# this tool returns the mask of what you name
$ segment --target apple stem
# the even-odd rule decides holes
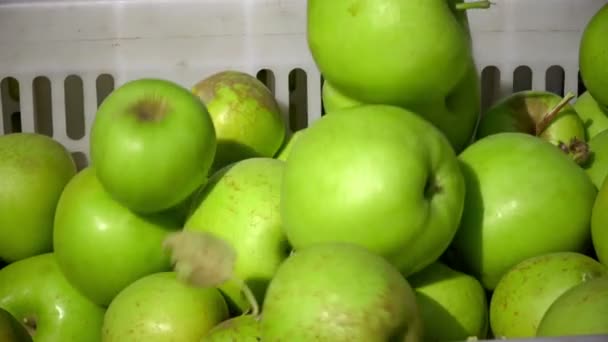
[[[491,1],[485,0],[478,0],[480,1],[465,2],[459,3],[455,5],[456,10],[461,10],[480,9],[486,9],[490,8],[493,3]]]
[[[235,277],[233,277],[232,281],[238,282],[241,288],[241,290],[247,301],[249,302],[251,313],[256,318],[259,314],[259,305],[255,296],[248,285],[243,281]]]
[[[572,92],[569,92],[555,107],[543,116],[542,120],[538,122],[535,128],[536,136],[540,136],[544,131],[552,122],[559,113],[575,96]]]

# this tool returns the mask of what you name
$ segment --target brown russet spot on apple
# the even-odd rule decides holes
[[[160,121],[170,111],[170,107],[165,99],[151,97],[140,101],[133,105],[128,112],[131,113],[137,117],[137,119],[143,122],[151,122]]]
[[[536,135],[536,123],[549,109],[545,102],[541,99],[534,97],[516,96],[509,104],[511,111],[517,115],[515,122],[518,129],[524,132],[532,135]]]

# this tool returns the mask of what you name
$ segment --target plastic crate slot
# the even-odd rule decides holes
[[[577,74],[578,83],[577,86],[577,95],[582,95],[587,90],[585,85],[582,79],[580,71],[580,69]]]
[[[78,171],[80,171],[88,166],[88,159],[86,154],[82,152],[73,152],[71,153],[72,157],[73,158],[76,165]]]
[[[565,73],[564,68],[558,65],[553,65],[546,70],[545,79],[545,90],[556,94],[562,96],[564,95],[565,81]]]
[[[20,100],[19,91],[20,83],[15,77],[7,77],[0,80],[0,112],[1,116],[0,125],[0,132],[7,134],[15,132],[21,132]]]
[[[494,66],[488,66],[483,68],[481,74],[481,103],[482,113],[485,113],[496,101],[500,99],[501,77],[501,72],[498,67]]]
[[[276,79],[273,71],[269,69],[262,69],[257,72],[256,77],[259,80],[266,85],[266,86],[273,95],[275,95],[276,81]]]
[[[52,91],[51,82],[47,76],[36,76],[32,82],[32,93],[34,124],[35,132],[53,137],[54,133],[53,126]]]
[[[96,79],[96,90],[97,106],[99,107],[105,98],[114,90],[115,84],[114,77],[109,74],[100,74]]]
[[[532,69],[528,66],[522,65],[517,67],[514,71],[513,76],[513,92],[527,91],[532,89]]]
[[[299,67],[290,71],[289,76],[289,116],[290,128],[295,131],[308,127],[308,96],[307,75],[305,71]]]
[[[68,137],[74,140],[81,140],[85,135],[85,124],[84,120],[85,116],[84,109],[84,97],[83,82],[81,77],[77,75],[69,75],[64,81],[65,110],[66,128],[66,133]]]

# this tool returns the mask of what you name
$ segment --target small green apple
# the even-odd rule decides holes
[[[124,84],[112,92],[103,102],[97,111],[90,135],[90,154],[100,182],[113,198],[133,211],[143,213],[154,213],[169,209],[182,202],[206,181],[216,150],[216,137],[212,120],[203,103],[188,90],[170,81],[158,79],[135,79]]]
[[[588,158],[588,149],[586,145],[586,136],[584,124],[574,108],[569,102],[574,96],[571,92],[565,97],[546,91],[531,90],[517,92],[505,97],[490,108],[481,118],[477,132],[477,140],[490,135],[503,132],[520,132],[539,137],[553,144],[572,156],[577,163],[584,164]]]
[[[364,341],[368,342],[393,341],[415,342],[422,341],[421,336],[422,325],[414,292],[406,280],[397,269],[380,256],[356,245],[341,243],[323,243],[296,250],[279,268],[269,287],[263,307],[260,325],[262,341],[268,342],[289,341],[293,342],[326,341],[338,342]]]
[[[288,137],[283,146],[278,152],[275,158],[282,161],[286,161],[296,140],[306,131],[306,128],[304,128],[297,131],[296,131]]]
[[[104,310],[85,297],[66,280],[57,264],[55,256],[51,253],[45,253],[15,262],[0,270],[0,307],[8,311],[26,327],[36,342],[74,341],[100,341]]]
[[[488,329],[488,310],[485,290],[477,279],[471,276],[454,270],[439,262],[435,262],[421,271],[414,274],[407,279],[415,291],[417,302],[421,312],[424,329],[424,340],[428,342],[437,341],[456,341],[471,338],[483,339],[487,337]]]
[[[465,208],[458,231],[452,243],[451,250],[465,267],[465,271],[480,280],[486,289],[493,290],[505,272],[525,259],[550,252],[584,250],[590,240],[589,228],[591,213],[597,190],[584,170],[551,143],[529,134],[516,132],[507,132],[490,135],[475,142],[462,152],[459,157],[466,184]]]
[[[326,113],[330,113],[337,110],[354,107],[363,104],[362,102],[348,96],[338,89],[331,85],[328,81],[324,81],[322,88],[322,99],[324,108]]]
[[[0,341],[7,342],[33,342],[32,338],[22,323],[21,323],[9,312],[2,308],[0,308]]]
[[[282,221],[280,215],[280,197],[284,166],[284,162],[276,159],[257,157],[236,162],[225,167],[212,176],[205,188],[195,198],[193,204],[194,210],[185,224],[184,230],[202,231],[208,232],[230,244],[236,252],[236,262],[233,271],[234,275],[245,282],[255,295],[258,303],[262,303],[266,288],[277,268],[289,253],[290,248],[282,228]],[[247,298],[242,296],[241,285],[229,282],[219,287],[240,312],[250,310]]]
[[[69,152],[62,144],[47,136],[35,133],[14,133],[0,136],[0,258],[8,262],[12,262],[36,255],[52,251],[52,240],[53,220],[57,203],[66,184],[76,173],[76,166]]]
[[[266,86],[256,78],[246,73],[233,70],[227,70],[213,74],[197,83],[192,90],[207,107],[213,121],[217,137],[217,151],[212,169],[213,173],[225,166],[234,162],[254,157],[273,157],[282,145],[288,131],[286,122],[274,96]]]
[[[142,277],[121,291],[114,299],[107,309],[103,322],[102,337],[102,342],[167,342],[171,341],[190,342],[198,342],[215,326],[228,318],[228,310],[225,302],[220,292],[215,287],[199,288],[191,286],[179,280],[174,272],[161,272]]]
[[[225,321],[217,325],[212,329],[209,332],[200,342],[232,342],[236,341],[241,342],[257,342],[261,341],[260,321],[259,317],[247,314],[238,316]]]
[[[593,245],[595,251],[598,259],[603,264],[608,266],[608,181],[604,181],[600,188],[592,210],[591,227],[591,233]]]
[[[606,4],[589,20],[583,32],[579,48],[579,62],[581,78],[587,90],[600,105],[604,107],[608,107],[608,69],[606,66],[606,60],[608,56],[608,46],[606,43],[606,35],[608,35],[608,4]]]
[[[454,152],[445,136],[436,128],[412,112],[398,107],[382,105],[364,105],[333,112],[314,122],[294,144],[286,163],[281,196],[281,213],[285,232],[290,243],[296,249],[323,242],[336,241],[348,242],[363,246],[385,257],[406,275],[418,271],[435,261],[448,246],[457,229],[462,213],[465,194],[463,177]]]
[[[178,216],[165,213],[145,216],[134,213],[110,197],[96,177],[96,169],[92,166],[83,170],[68,183],[59,201],[55,217],[54,236],[54,249],[59,264],[67,279],[82,293],[99,305],[107,306],[116,295],[129,284],[145,275],[171,269],[170,256],[162,250],[162,242],[169,233],[179,229],[181,221]]]
[[[588,91],[581,94],[573,105],[575,110],[583,122],[585,127],[587,140],[590,140],[603,131],[608,129],[608,109],[601,107]]]
[[[604,131],[594,136],[589,142],[590,157],[587,163],[583,165],[587,173],[598,190],[600,189],[608,173],[608,131]]]
[[[608,276],[601,277],[589,280],[571,288],[554,301],[547,311],[539,325],[536,336],[543,337],[588,336],[594,335],[599,337],[608,335]]]
[[[608,268],[591,258],[582,254],[570,252],[558,252],[545,254],[527,259],[513,267],[502,277],[493,293],[490,305],[490,319],[492,331],[496,337],[507,338],[535,337],[538,326],[546,311],[557,298],[569,289],[583,282],[599,277],[608,275]]]

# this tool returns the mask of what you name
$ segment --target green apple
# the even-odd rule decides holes
[[[454,270],[440,262],[436,262],[409,277],[408,281],[415,291],[417,301],[421,314],[424,327],[424,340],[429,342],[436,341],[462,341],[472,338],[483,339],[487,337],[488,329],[488,310],[485,290],[477,279],[471,276]]]
[[[596,200],[592,209],[591,226],[591,233],[594,250],[596,253],[598,260],[603,264],[608,266],[608,181],[604,181],[599,190]]]
[[[604,131],[594,136],[588,143],[590,152],[589,160],[583,166],[589,176],[597,189],[600,189],[608,173],[608,131]]]
[[[273,157],[282,145],[287,133],[287,125],[274,96],[266,86],[256,78],[246,73],[232,70],[226,70],[207,77],[196,84],[192,90],[207,107],[213,121],[217,137],[217,151],[212,171],[216,171],[225,166],[234,162],[254,157]]]
[[[354,107],[363,104],[362,102],[347,95],[338,89],[331,85],[328,81],[324,81],[322,87],[322,99],[324,108],[326,113],[330,113],[337,110]]]
[[[326,80],[349,96],[365,103],[397,105],[416,103],[434,96],[445,97],[453,90],[465,74],[472,56],[468,32],[463,26],[461,19],[453,13],[457,10],[463,10],[472,5],[458,4],[444,0],[414,1],[390,0],[368,0],[364,1],[340,0],[309,0],[307,7],[307,40],[313,59]]]
[[[203,103],[188,90],[172,82],[159,79],[138,79],[128,82],[116,89],[103,101],[98,110],[91,130],[90,141],[91,160],[97,171],[97,175],[101,183],[113,198],[133,211],[143,213],[155,213],[178,205],[203,184],[206,179],[216,152],[216,136],[212,120]]]
[[[385,257],[407,275],[426,267],[437,259],[448,246],[455,233],[461,218],[465,194],[464,181],[454,152],[444,135],[432,125],[412,112],[396,107],[381,105],[364,105],[334,112],[319,119],[294,144],[286,164],[281,197],[281,213],[285,232],[290,243],[296,249],[328,241],[348,242],[362,246]]]
[[[543,318],[538,328],[537,337],[548,337],[585,336],[595,335],[599,337],[608,335],[608,277],[605,276],[584,282],[570,289],[557,298],[549,308]]]
[[[606,43],[606,36],[608,33],[608,4],[606,4],[589,20],[583,32],[579,48],[579,62],[581,78],[587,90],[600,105],[604,107],[608,107],[608,69],[606,66],[606,59],[608,55],[608,47]]]
[[[306,127],[302,129],[296,131],[288,137],[283,146],[277,153],[275,157],[277,159],[282,161],[286,161],[296,140],[306,131]]]
[[[422,325],[414,292],[407,281],[398,270],[383,258],[359,246],[343,243],[324,243],[296,250],[279,268],[269,287],[263,307],[260,325],[262,342],[289,341],[293,342],[306,341],[364,341],[368,342],[393,341],[415,342],[422,341],[421,336]]]
[[[18,321],[11,313],[0,307],[0,341],[7,342],[33,342],[32,338],[28,332],[23,324]]]
[[[490,135],[503,132],[520,132],[539,137],[553,144],[572,156],[577,163],[584,164],[588,158],[588,149],[585,143],[586,139],[585,127],[582,120],[569,102],[574,96],[571,92],[565,97],[546,91],[531,90],[513,93],[495,104],[482,116],[477,131],[477,140]]]
[[[581,94],[573,105],[575,110],[583,122],[585,127],[587,140],[590,140],[603,131],[608,129],[608,109],[600,106],[591,95],[588,91]]]
[[[583,282],[602,276],[608,276],[608,268],[591,258],[582,254],[571,252],[556,252],[542,255],[526,259],[512,268],[502,277],[493,293],[490,305],[490,320],[492,331],[496,337],[507,338],[522,338],[535,336],[539,323],[550,306],[557,298],[569,289]]]
[[[51,253],[45,253],[15,262],[0,271],[0,307],[8,311],[26,327],[35,342],[75,341],[100,341],[104,310],[85,297],[70,284],[63,275],[57,264],[55,256]]]
[[[203,231],[208,232],[230,244],[237,256],[233,271],[235,276],[245,282],[255,295],[258,303],[262,303],[266,288],[281,262],[288,256],[290,248],[282,228],[280,213],[280,194],[285,162],[270,158],[256,157],[233,163],[214,174],[205,188],[193,201],[194,210],[185,224],[184,230]],[[240,284],[229,282],[219,287],[231,302],[241,312],[249,310],[249,302],[242,294]]]
[[[52,251],[52,241],[53,219],[58,200],[66,184],[76,173],[76,166],[69,152],[62,144],[47,136],[35,133],[14,133],[0,136],[0,258],[8,262],[12,262],[32,256]]]
[[[142,277],[128,286],[117,295],[108,308],[103,321],[102,342],[166,342],[172,341],[189,342],[199,342],[205,334],[215,326],[228,318],[228,310],[225,302],[220,292],[215,287],[199,288],[191,286],[179,280],[174,272],[161,272]]]
[[[180,220],[175,215],[159,214],[144,216],[138,215],[111,198],[96,177],[96,168],[88,167],[83,170],[68,183],[59,201],[55,217],[54,240],[54,248],[58,263],[68,280],[82,293],[99,305],[107,306],[116,295],[129,284],[145,275],[171,269],[170,256],[162,249],[162,243],[167,234],[180,228]]]
[[[480,280],[486,289],[493,290],[503,275],[511,268],[525,259],[550,252],[584,250],[590,240],[589,228],[591,211],[597,191],[585,171],[551,143],[529,134],[516,132],[505,132],[488,136],[475,142],[459,155],[466,184],[465,207],[460,226],[452,244],[452,251],[465,267],[465,271]]]
[[[261,341],[260,321],[259,317],[251,315],[241,315],[225,321],[219,324],[209,331],[209,333],[199,342],[232,342],[236,341],[241,342],[257,342]]]

